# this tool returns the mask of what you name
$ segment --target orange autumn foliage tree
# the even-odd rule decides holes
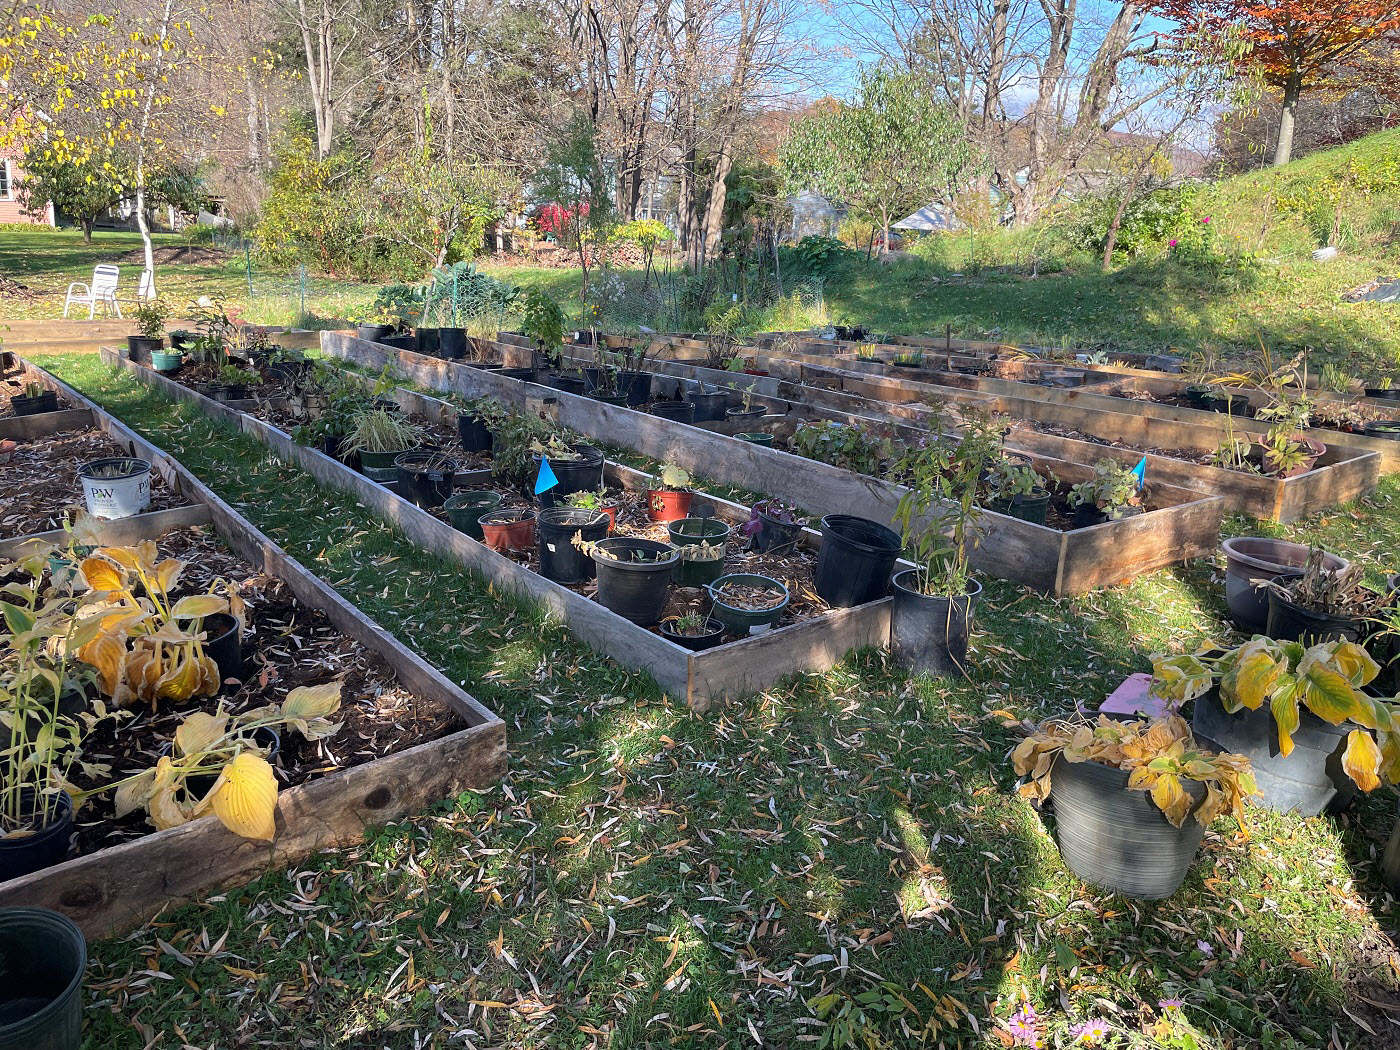
[[[1400,0],[1170,0],[1154,0],[1151,11],[1180,25],[1179,41],[1202,33],[1233,28],[1241,31],[1251,50],[1241,62],[1257,68],[1265,81],[1282,91],[1282,106],[1274,165],[1283,165],[1290,159],[1298,102],[1304,90],[1327,82],[1334,75],[1335,63],[1369,43],[1400,30]]]

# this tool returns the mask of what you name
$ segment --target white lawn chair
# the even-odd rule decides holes
[[[121,319],[122,315],[116,295],[119,275],[119,267],[113,264],[100,264],[95,267],[90,285],[82,282],[73,282],[68,287],[63,317],[67,318],[70,307],[74,304],[89,306],[89,320],[94,318],[96,306],[100,303],[104,310],[104,315],[109,316],[114,312],[117,318]]]

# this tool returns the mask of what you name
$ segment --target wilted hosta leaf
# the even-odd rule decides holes
[[[224,767],[220,782],[211,797],[213,811],[228,829],[244,837],[269,841],[275,836],[275,814],[277,798],[277,786],[272,768],[264,759],[252,752],[243,751]]]
[[[327,738],[333,736],[340,731],[344,723],[333,723],[322,717],[305,720],[294,720],[290,722],[306,740],[311,741]]]
[[[204,594],[186,596],[179,600],[171,609],[172,618],[181,619],[199,618],[227,611],[228,603],[222,598],[214,595]]]
[[[130,570],[138,569],[138,561],[134,549],[121,547],[103,547],[97,553],[103,557],[111,560],[123,567]]]
[[[1190,812],[1193,800],[1186,792],[1177,776],[1170,774],[1163,774],[1158,777],[1151,790],[1151,795],[1154,802],[1162,811],[1173,826],[1180,827]]]
[[[1363,647],[1353,642],[1346,640],[1336,643],[1332,658],[1338,670],[1358,687],[1366,685],[1375,679],[1380,672],[1380,666]]]
[[[89,588],[96,591],[107,592],[126,590],[126,583],[124,574],[120,569],[105,558],[93,556],[84,559],[79,568],[81,573]]]
[[[1291,696],[1280,695],[1275,697],[1271,704],[1271,711],[1277,724],[1280,752],[1283,757],[1287,757],[1295,747],[1291,736],[1297,730],[1300,720],[1298,705],[1295,699]]]
[[[339,708],[342,685],[338,680],[319,685],[307,687],[301,687],[291,690],[282,704],[282,714],[289,719],[308,719],[331,714]]]
[[[1315,715],[1333,725],[1338,725],[1357,714],[1358,706],[1355,689],[1348,678],[1334,670],[1319,664],[1313,664],[1307,668],[1303,684],[1303,700]]]
[[[227,732],[228,718],[227,714],[211,714],[204,712],[194,712],[186,717],[175,732],[175,748],[179,756],[186,756],[204,751]]]
[[[119,819],[136,810],[146,806],[156,783],[156,769],[149,769],[133,780],[128,781],[120,786],[114,794],[115,817]]]
[[[1370,733],[1356,729],[1348,735],[1347,747],[1342,758],[1342,767],[1362,791],[1369,792],[1379,786],[1380,780],[1378,775],[1381,762],[1381,752]]]

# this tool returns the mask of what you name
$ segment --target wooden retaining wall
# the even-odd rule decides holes
[[[506,735],[503,721],[297,562],[217,496],[175,460],[50,374],[27,364],[30,377],[81,406],[109,437],[151,462],[170,487],[192,501],[192,506],[104,525],[104,540],[123,543],[156,538],[176,525],[210,524],[239,557],[253,568],[284,581],[300,603],[323,612],[339,631],[386,658],[402,685],[419,697],[440,701],[455,711],[468,727],[443,738],[279,792],[274,841],[257,842],[234,835],[212,816],[98,851],[0,885],[0,906],[43,906],[68,914],[91,939],[116,935],[183,901],[200,900],[219,890],[246,882],[268,870],[294,864],[321,850],[347,846],[362,840],[371,829],[423,811],[431,804],[470,789],[485,789],[500,779],[506,770]],[[9,541],[9,550],[33,537]]]

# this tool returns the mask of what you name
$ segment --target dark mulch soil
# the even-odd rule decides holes
[[[8,538],[61,528],[75,511],[86,509],[78,471],[83,464],[95,459],[129,455],[130,451],[100,432],[88,429],[62,432],[39,439],[19,443],[10,462],[0,466],[0,484],[4,497],[0,504],[0,537]],[[152,477],[150,510],[162,510],[187,505],[188,501],[171,491],[156,471]]]
[[[392,668],[380,655],[345,637],[324,615],[299,603],[283,582],[251,568],[226,549],[211,531],[197,527],[171,531],[157,541],[161,555],[181,558],[189,563],[180,583],[180,593],[203,592],[220,577],[234,585],[246,604],[244,641],[245,681],[227,681],[219,699],[203,698],[184,705],[164,705],[154,712],[139,706],[120,722],[105,719],[86,739],[83,758],[88,762],[109,764],[111,775],[95,778],[76,773],[72,779],[82,789],[109,782],[154,765],[184,716],[195,710],[212,711],[219,702],[232,713],[281,702],[290,689],[339,679],[343,682],[341,710],[330,718],[343,726],[333,737],[309,743],[291,730],[282,733],[281,747],[273,762],[280,787],[290,786],[413,747],[462,728],[455,713],[438,701],[415,698],[397,682]],[[151,832],[143,812],[115,820],[110,795],[96,797],[77,815],[77,852],[84,854]]]

